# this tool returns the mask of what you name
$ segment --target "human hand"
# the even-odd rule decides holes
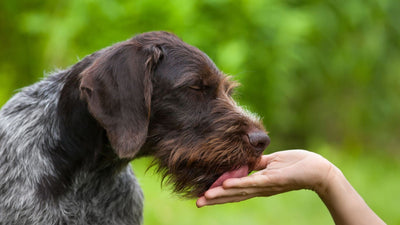
[[[305,189],[311,189],[318,193],[322,191],[328,181],[329,174],[332,169],[336,168],[333,164],[318,154],[303,150],[286,150],[262,156],[261,160],[256,166],[255,170],[260,170],[249,176],[241,178],[232,178],[225,181],[222,186],[216,187],[209,190],[201,197],[197,201],[197,206],[200,207],[217,204],[242,201],[250,198],[262,196],[269,196],[294,190]]]

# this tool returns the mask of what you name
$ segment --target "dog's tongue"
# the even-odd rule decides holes
[[[239,167],[238,169],[226,172],[219,177],[211,186],[209,189],[220,186],[222,185],[224,181],[230,178],[239,178],[247,176],[249,173],[249,167],[246,165]]]

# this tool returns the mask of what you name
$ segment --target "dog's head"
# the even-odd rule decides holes
[[[81,75],[81,94],[88,104],[89,111],[106,131],[109,141],[120,158],[132,158],[140,152],[141,155],[154,155],[159,171],[164,174],[168,182],[174,184],[175,190],[188,196],[198,196],[212,186],[219,186],[226,178],[247,175],[251,170],[270,141],[259,119],[236,104],[231,95],[236,83],[222,73],[206,55],[198,49],[183,42],[173,34],[162,32],[151,32],[136,36],[132,39],[115,45],[101,52],[99,57]]]

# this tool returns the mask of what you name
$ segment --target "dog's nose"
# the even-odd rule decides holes
[[[270,144],[270,138],[265,132],[261,131],[255,131],[247,134],[250,143],[257,152],[263,152],[266,147]]]

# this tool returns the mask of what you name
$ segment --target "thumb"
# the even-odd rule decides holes
[[[256,170],[256,171],[265,169],[268,165],[269,164],[276,158],[276,154],[274,153],[267,155],[263,155],[260,160],[259,160],[255,166],[254,170]]]

